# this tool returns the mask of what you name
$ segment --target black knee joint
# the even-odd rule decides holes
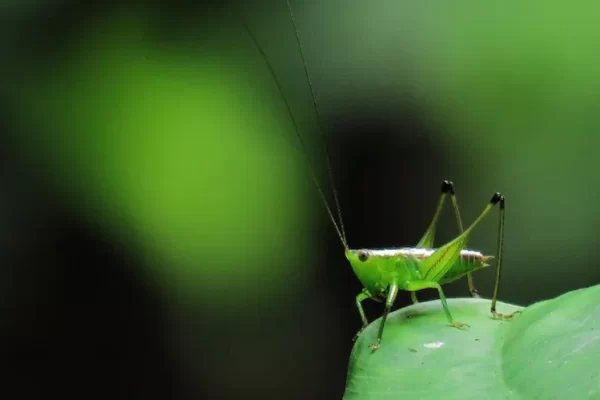
[[[502,194],[498,192],[496,192],[492,197],[490,201],[490,203],[494,205],[498,203],[498,202],[502,203],[500,205],[502,209],[504,206],[504,198]]]
[[[446,193],[453,195],[455,194],[455,190],[453,181],[448,180],[444,180],[442,183],[441,187],[441,191],[443,194]]]

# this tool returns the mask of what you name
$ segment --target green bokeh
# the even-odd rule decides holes
[[[160,46],[150,40],[141,16],[123,14],[92,25],[45,71],[28,85],[30,90],[20,92],[22,119],[43,134],[33,137],[23,137],[22,144],[49,163],[50,178],[58,184],[81,213],[132,244],[141,245],[160,284],[185,298],[218,299],[221,304],[247,302],[256,296],[267,298],[283,290],[280,282],[290,278],[303,280],[305,274],[296,261],[295,253],[302,250],[302,232],[306,227],[308,203],[302,199],[312,192],[302,154],[298,150],[291,124],[271,78],[248,40],[231,35],[219,38],[215,43],[195,48]]]

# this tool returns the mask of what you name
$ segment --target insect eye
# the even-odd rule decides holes
[[[358,251],[358,257],[361,262],[365,262],[368,258],[369,257],[368,253],[364,251],[360,251],[359,253]]]

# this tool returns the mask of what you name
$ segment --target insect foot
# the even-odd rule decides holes
[[[455,321],[452,321],[450,324],[454,327],[459,328],[457,329],[465,330],[469,327],[471,327],[467,324]]]
[[[502,314],[495,312],[493,314],[493,319],[498,320],[510,321],[511,320],[517,315],[522,313],[522,311],[516,311],[512,313],[507,315],[506,314]]]
[[[366,325],[362,327],[354,336],[352,340],[353,342],[357,340],[360,335],[366,327]]]
[[[374,344],[370,344],[369,347],[372,351],[376,351],[379,348],[381,340],[379,338]]]

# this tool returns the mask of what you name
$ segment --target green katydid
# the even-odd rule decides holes
[[[518,311],[507,316],[496,311],[502,261],[504,228],[505,198],[499,193],[494,194],[482,212],[468,228],[464,230],[456,197],[454,182],[447,180],[442,183],[441,194],[435,213],[427,230],[414,248],[376,249],[351,249],[347,243],[339,202],[326,149],[325,156],[339,220],[338,224],[307,155],[306,148],[295,118],[272,66],[250,29],[246,26],[247,31],[266,64],[275,83],[292,122],[296,134],[307,160],[312,177],[331,221],[345,250],[345,255],[364,289],[356,296],[356,303],[363,325],[356,335],[355,339],[368,324],[361,302],[368,299],[386,303],[375,342],[369,346],[373,350],[379,349],[386,320],[399,290],[410,291],[413,302],[417,303],[416,292],[425,289],[436,289],[450,325],[463,330],[469,325],[456,321],[452,316],[441,285],[448,283],[467,276],[469,291],[473,297],[479,297],[471,273],[488,266],[487,261],[496,258],[496,276],[493,295],[491,302],[491,314],[494,319],[511,320]],[[500,204],[497,252],[495,257],[465,248],[473,230],[497,204]],[[458,237],[435,249],[434,242],[437,225],[445,200],[450,195],[459,231]],[[286,1],[294,29],[319,128],[321,129],[320,117],[293,11],[289,0]]]

